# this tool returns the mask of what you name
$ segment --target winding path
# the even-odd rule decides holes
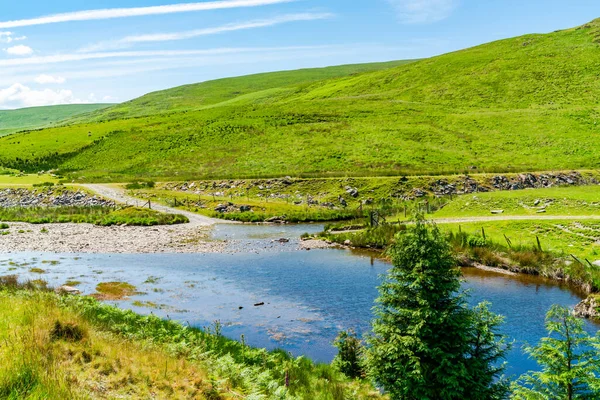
[[[112,186],[100,184],[83,184],[81,186],[98,194],[106,198],[117,202],[135,205],[142,205],[145,201],[130,196],[126,194],[125,190]],[[221,220],[186,211],[171,207],[166,206],[156,203],[152,203],[152,209],[158,211],[166,213],[179,214],[186,216],[189,220],[191,226],[208,226],[220,223],[232,223],[229,221]]]

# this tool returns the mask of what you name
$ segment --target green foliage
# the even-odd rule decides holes
[[[538,345],[531,347],[526,347],[525,351],[541,365],[542,371],[529,373],[522,376],[517,383],[513,383],[513,393],[512,398],[516,400],[575,399],[597,399],[600,392],[600,340],[598,336],[592,337],[583,329],[583,321],[573,316],[568,308],[553,306],[549,311],[546,317],[546,326],[549,336],[542,339]]]
[[[131,190],[147,189],[151,189],[155,187],[155,182],[153,181],[139,181],[141,182],[136,182],[130,183],[125,186],[126,189]]]
[[[142,226],[169,225],[185,223],[189,222],[188,218],[179,214],[167,214],[158,212],[151,210],[132,207],[114,210],[106,207],[96,206],[91,207],[75,206],[63,206],[61,207],[24,207],[0,208],[0,220],[31,223],[36,224],[61,223],[89,223],[101,226],[124,225]]]
[[[333,345],[338,349],[338,353],[334,359],[333,365],[348,377],[353,378],[360,378],[364,377],[365,373],[362,363],[363,363],[362,356],[363,358],[364,347],[361,341],[353,331],[343,331],[338,334]]]
[[[15,110],[0,110],[0,137],[8,134],[27,129],[37,129],[53,125],[74,116],[108,107],[111,104],[83,104],[79,105],[66,105],[26,108]]]
[[[392,399],[502,399],[507,393],[507,384],[500,376],[504,368],[500,363],[504,358],[507,347],[502,336],[496,332],[503,319],[491,313],[484,304],[472,310],[467,306],[464,294],[460,293],[460,274],[449,243],[436,226],[427,224],[420,217],[405,232],[398,235],[397,242],[389,249],[394,264],[386,280],[379,288],[380,293],[375,310],[376,318],[373,323],[373,334],[368,339],[367,361],[370,376],[389,393]]]
[[[356,232],[340,232],[342,233],[324,231],[320,236],[335,243],[344,244],[348,239],[352,246],[362,248],[385,249],[392,243],[394,238],[397,233],[406,230],[406,225],[384,224],[377,227],[364,229]]]

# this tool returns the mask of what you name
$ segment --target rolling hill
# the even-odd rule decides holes
[[[26,108],[14,110],[0,110],[0,136],[2,136],[23,130],[47,127],[77,115],[108,107],[112,104],[76,104],[72,105],[66,105]]]
[[[0,139],[0,164],[9,167],[32,170],[60,168],[63,172],[90,180],[126,180],[136,177],[175,179],[215,177],[370,175],[432,174],[471,171],[488,172],[591,168],[600,167],[596,149],[600,148],[600,107],[597,101],[600,91],[600,20],[582,26],[548,34],[534,34],[503,40],[432,58],[400,65],[381,65],[377,68],[357,70],[341,67],[332,76],[306,77],[306,71],[278,73],[210,82],[154,93],[128,103],[80,116],[74,125]]]
[[[169,112],[201,109],[231,101],[243,101],[258,97],[269,97],[275,94],[290,90],[289,86],[307,84],[317,81],[348,76],[361,73],[386,69],[414,62],[413,60],[402,60],[389,62],[347,65],[257,74],[239,77],[221,79],[182,86],[166,90],[151,93],[134,100],[92,113],[74,118],[71,122],[85,122],[110,120],[137,117]]]

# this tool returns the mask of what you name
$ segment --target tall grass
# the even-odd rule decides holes
[[[60,207],[20,207],[0,208],[0,220],[16,222],[25,222],[35,224],[60,223],[88,223],[101,226],[124,225],[124,224],[138,226],[167,225],[185,223],[189,222],[188,218],[179,214],[167,214],[145,209],[131,207],[120,209],[112,209],[107,207],[97,206],[88,207],[78,206],[62,206]]]
[[[316,364],[303,357],[294,358],[284,351],[268,351],[251,347],[242,342],[233,341],[221,335],[219,323],[202,330],[152,316],[143,316],[102,303],[88,297],[60,296],[48,291],[22,290],[26,286],[12,277],[0,281],[0,340],[4,344],[0,348],[0,398],[57,399],[85,398],[96,393],[105,397],[149,398],[153,395],[163,398],[201,398],[218,399],[241,398],[266,399],[374,399],[382,397],[373,387],[361,381],[349,379],[330,365]]]

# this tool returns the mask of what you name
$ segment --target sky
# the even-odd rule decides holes
[[[214,0],[191,2],[172,0],[25,0],[15,1],[1,0],[0,5],[0,109],[74,103],[123,102],[153,91],[219,78],[263,72],[335,65],[429,57],[500,39],[531,33],[544,33],[580,25],[600,17],[600,1],[593,0]]]

